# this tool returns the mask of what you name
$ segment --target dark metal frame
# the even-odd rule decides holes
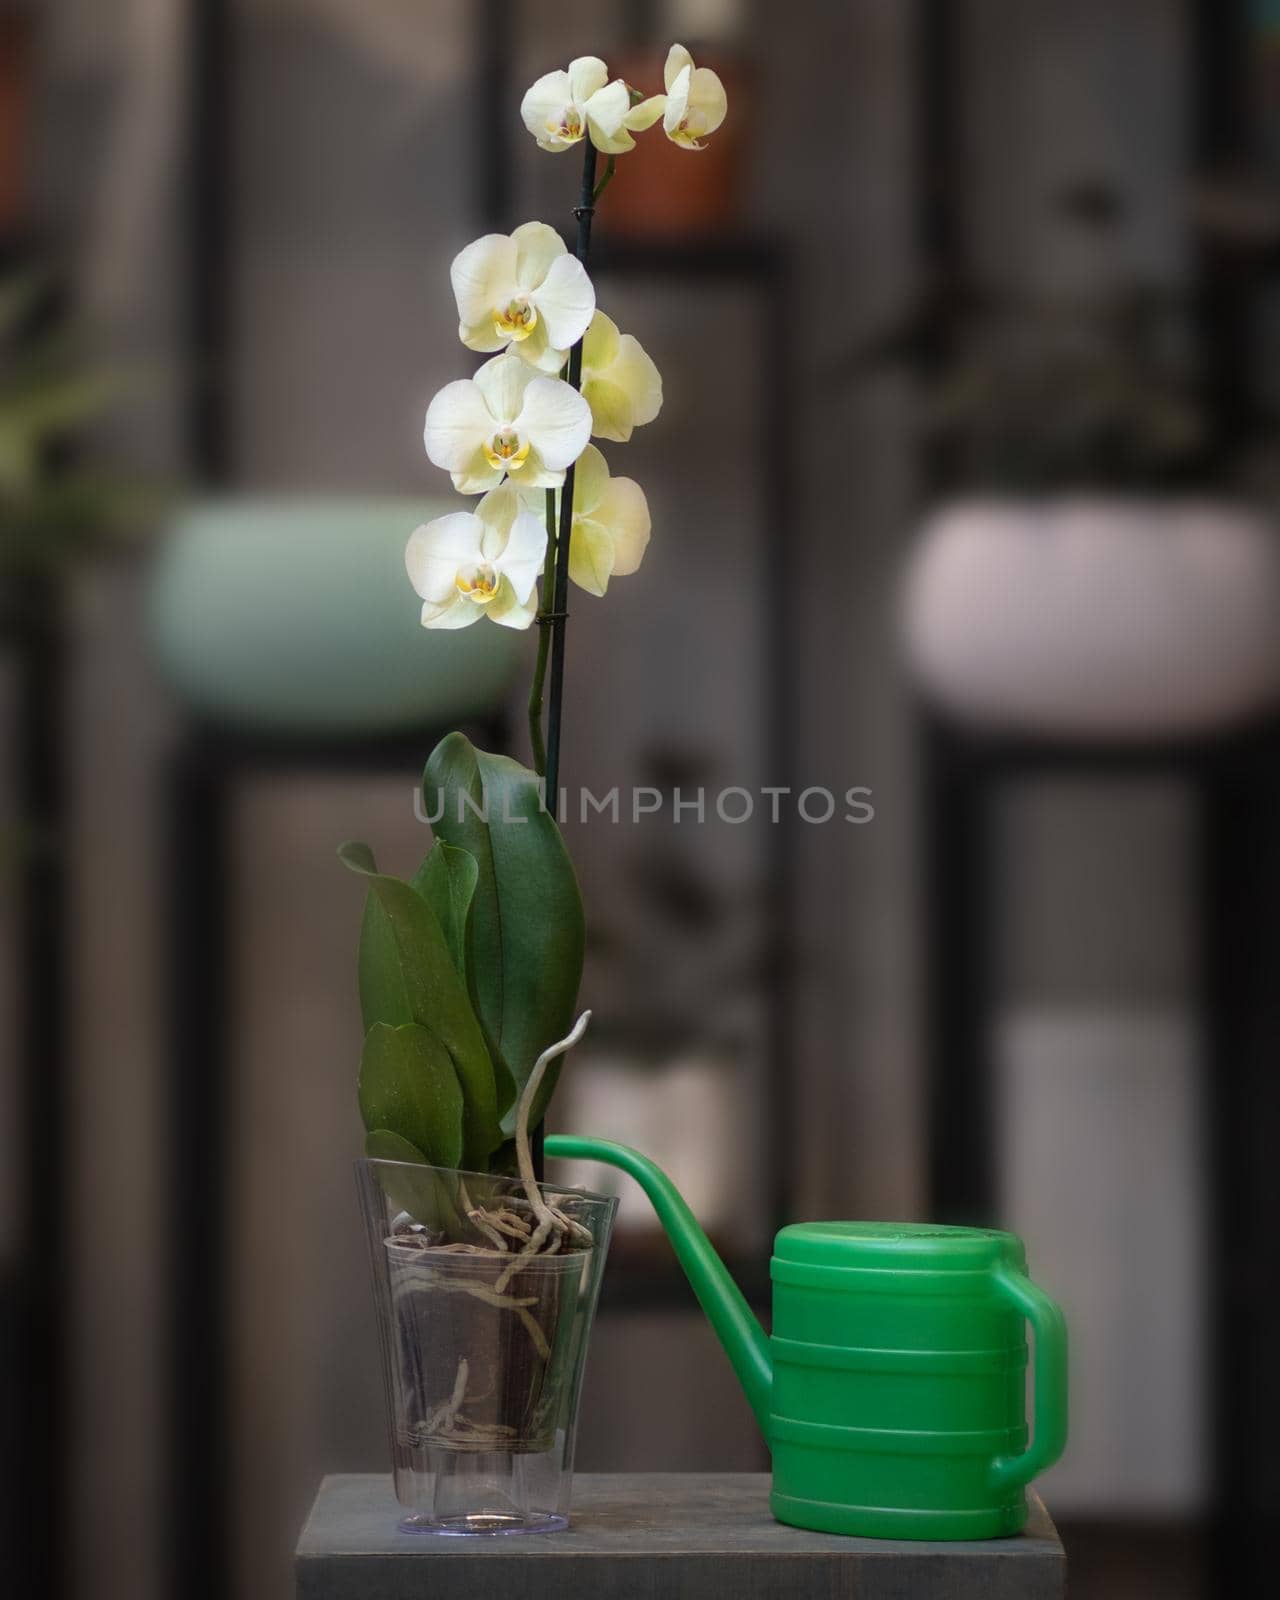
[[[243,780],[273,775],[403,774],[407,790],[420,778],[423,756],[446,730],[433,727],[383,740],[264,739],[198,723],[188,729],[172,759],[168,793],[169,1063],[168,1135],[170,1370],[167,1421],[166,1569],[170,1592],[187,1600],[223,1600],[233,1592],[230,1509],[232,1402],[230,1363],[231,1237],[235,1079],[230,1030],[235,1004],[230,965],[235,914],[233,858],[235,790]],[[470,729],[490,747],[502,748],[508,735],[502,717]]]
[[[11,1282],[6,1280],[2,1336],[14,1345],[6,1377],[5,1447],[13,1474],[13,1490],[4,1497],[9,1550],[16,1553],[16,1576],[28,1592],[57,1600],[66,1592],[70,1563],[56,1527],[64,1509],[70,1416],[69,1284],[63,1242],[69,1238],[70,1133],[68,1071],[71,977],[68,926],[68,775],[66,753],[67,664],[61,591],[57,577],[33,584],[24,596],[15,639],[18,864],[15,925],[20,943],[15,987],[18,1106],[20,1242]]]
[[[1280,984],[1274,967],[1280,940],[1280,723],[1268,720],[1201,743],[1114,746],[983,738],[931,719],[925,735],[930,979],[929,1164],[933,1210],[940,1220],[982,1224],[1001,1221],[990,1026],[997,1006],[992,892],[995,804],[1011,785],[1043,775],[1117,780],[1153,774],[1180,781],[1196,798],[1194,889],[1200,970],[1197,997],[1203,1030],[1200,1059],[1208,1212],[1209,1344],[1206,1375],[1210,1412],[1210,1562],[1215,1579],[1241,1593],[1265,1593],[1279,1495],[1272,1446],[1280,1405],[1272,1364],[1280,1332],[1280,1275],[1277,1270],[1280,1203],[1273,1157],[1280,1135]]]
[[[14,1487],[0,1510],[6,1548],[16,1552],[17,1579],[31,1592],[57,1600],[67,1591],[70,1560],[55,1530],[64,1505],[64,1459],[70,1422],[70,1336],[66,1265],[51,1242],[66,1238],[71,1221],[70,1196],[69,1060],[72,977],[69,927],[67,706],[69,673],[63,576],[55,572],[14,578],[5,597],[6,649],[14,677],[14,927],[18,941],[14,994],[15,1126],[20,1129],[13,1194],[18,1224],[17,1247],[0,1280],[0,1353],[5,1357],[0,1422],[0,1448],[12,1464]],[[17,338],[39,338],[66,306],[66,286],[58,281],[39,297]],[[21,235],[0,237],[0,268],[17,273],[40,266],[43,241]]]
[[[1280,1193],[1273,1174],[1280,1129],[1280,989],[1274,958],[1280,938],[1280,721],[1269,717],[1199,742],[1102,744],[982,736],[920,710],[927,918],[929,1172],[932,1207],[939,1219],[978,1223],[999,1220],[995,1096],[988,1033],[996,1004],[992,884],[995,801],[1004,787],[1035,775],[1119,779],[1142,774],[1166,774],[1188,785],[1197,800],[1195,883],[1201,964],[1198,1000],[1204,1028],[1202,1074],[1208,1192],[1208,1260],[1211,1306],[1207,1380],[1211,1414],[1210,1593],[1263,1593],[1273,1586],[1271,1536],[1280,1518],[1280,1476],[1272,1445],[1280,1420],[1280,1392],[1270,1359],[1280,1340]],[[922,156],[920,242],[935,272],[955,279],[963,270],[963,242],[955,213],[957,187],[943,178],[960,143],[955,18],[948,0],[920,0],[918,78]],[[1248,155],[1244,12],[1239,0],[1195,0],[1192,17],[1197,65],[1197,161],[1202,172],[1239,166]],[[1254,300],[1264,270],[1217,246],[1202,249],[1198,300],[1219,438],[1227,442],[1243,420]],[[945,480],[945,464],[933,461],[925,477],[935,488]]]

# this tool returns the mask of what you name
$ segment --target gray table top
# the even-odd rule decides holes
[[[1060,1600],[1065,1594],[1065,1558],[1056,1531],[1041,1501],[1031,1496],[1031,1515],[1024,1533],[1007,1539],[962,1543],[928,1543],[850,1538],[809,1532],[779,1524],[768,1513],[768,1474],[584,1474],[575,1476],[571,1527],[567,1532],[488,1540],[462,1540],[401,1533],[389,1476],[342,1475],[325,1478],[296,1549],[298,1600],[575,1600],[653,1600],[696,1596],[700,1600],[782,1600],[1001,1600]]]

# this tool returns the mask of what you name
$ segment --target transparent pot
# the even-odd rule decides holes
[[[469,1217],[476,1209],[534,1219],[528,1196],[520,1179],[385,1161],[357,1163],[377,1305],[396,1495],[408,1512],[399,1525],[405,1531],[484,1536],[563,1529],[568,1523],[577,1411],[588,1340],[618,1201],[582,1190],[540,1184],[541,1199],[590,1232],[593,1242],[516,1260],[520,1245],[512,1240],[508,1252],[471,1253],[457,1247],[490,1243]]]

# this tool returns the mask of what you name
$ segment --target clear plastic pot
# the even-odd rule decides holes
[[[403,1530],[468,1536],[547,1531],[568,1525],[577,1410],[587,1346],[617,1203],[613,1198],[551,1185],[538,1186],[543,1200],[589,1232],[593,1244],[576,1241],[556,1254],[519,1257],[520,1241],[508,1237],[504,1253],[476,1253],[458,1247],[492,1243],[471,1215],[536,1218],[521,1180],[385,1161],[362,1161],[357,1170],[369,1244],[381,1341],[396,1494],[407,1513],[400,1525]]]

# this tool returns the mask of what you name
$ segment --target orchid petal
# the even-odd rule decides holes
[[[469,326],[492,320],[494,309],[507,304],[517,291],[517,242],[514,237],[495,233],[486,235],[464,248],[455,258],[449,271],[461,323]]]
[[[482,494],[499,486],[504,478],[503,470],[490,465],[482,450],[477,449],[470,461],[461,469],[451,473],[454,489],[463,495]]]
[[[574,517],[585,516],[593,514],[610,480],[608,467],[603,455],[595,446],[587,444],[575,466],[574,501]]]
[[[614,569],[614,544],[609,532],[593,519],[575,519],[571,536],[569,560],[569,575],[572,581],[587,592],[599,596],[605,595]]]
[[[631,400],[634,426],[640,426],[652,421],[660,412],[663,396],[661,376],[655,364],[634,336],[624,335],[620,337],[617,355],[608,370],[608,378],[624,390]]]
[[[584,338],[583,353],[583,370],[604,368],[617,357],[620,335],[617,326],[604,312],[597,310]]]
[[[474,386],[481,395],[489,413],[489,421],[486,436],[498,425],[512,423],[523,406],[525,390],[536,375],[533,369],[513,354],[505,353],[485,363],[477,371],[474,378]]]
[[[544,564],[546,554],[547,536],[545,527],[538,517],[522,507],[518,508],[507,535],[505,548],[495,563],[496,569],[509,579],[516,598],[522,606],[527,604]]]
[[[518,471],[513,481],[517,484],[521,492],[534,491],[542,491],[549,488],[558,489],[564,480],[565,473],[564,469],[549,469],[536,448],[532,448],[524,464]]]
[[[465,598],[456,594],[453,598],[437,606],[429,602],[424,603],[421,614],[421,625],[426,628],[455,630],[466,627],[479,620],[484,613],[482,608],[475,605]]]
[[[470,512],[457,512],[448,514],[414,530],[408,542],[405,553],[406,570],[415,592],[429,603],[440,605],[455,593],[455,579],[460,567],[480,558],[484,526],[479,516]]]
[[[631,400],[624,389],[604,378],[583,378],[582,393],[589,403],[592,419],[592,436],[618,442],[626,442],[630,439],[634,425],[634,414]]]
[[[623,80],[617,79],[592,95],[584,108],[592,142],[598,151],[608,154],[624,153],[634,148],[635,142],[625,125],[625,119],[631,107],[629,90]]]
[[[481,524],[480,552],[485,561],[496,563],[505,548],[510,530],[521,509],[519,494],[508,481],[500,487],[487,493],[476,507],[475,515]]]
[[[536,613],[536,603],[523,604],[518,600],[511,582],[504,578],[497,594],[484,610],[490,620],[499,625],[519,630],[528,629]]]
[[[530,299],[546,329],[547,342],[557,348],[568,348],[582,338],[595,311],[595,292],[584,267],[576,257],[563,254],[552,262],[541,283],[530,295]]]
[[[646,130],[664,115],[666,104],[666,95],[658,94],[647,98],[632,107],[624,118],[624,126],[633,131],[638,132]]]
[[[570,62],[566,76],[572,100],[581,106],[608,82],[608,70],[604,61],[595,56],[583,56]]]
[[[727,115],[727,96],[719,76],[712,69],[703,67],[693,71],[688,101],[688,114],[692,122],[696,122],[696,132],[700,138],[717,131]]]
[[[568,349],[551,345],[545,322],[540,315],[539,319],[526,339],[512,344],[509,348],[519,359],[539,372],[554,376],[560,373],[566,362]]]
[[[687,111],[693,73],[692,65],[688,65],[681,70],[667,89],[667,102],[664,111],[664,129],[669,137],[673,137],[676,130]]]
[[[479,353],[488,353],[498,351],[506,347],[507,339],[495,331],[493,317],[488,315],[483,321],[471,326],[461,322],[459,329],[459,337],[464,346]]]
[[[588,402],[568,384],[557,379],[532,374],[524,393],[524,405],[514,424],[523,438],[528,438],[548,469],[555,471],[566,467],[578,457],[589,440],[591,428],[591,411]]]
[[[687,48],[675,42],[670,48],[664,67],[664,88],[670,92],[676,79],[684,69],[693,67],[693,59]]]
[[[626,476],[609,479],[601,499],[592,515],[592,519],[608,529],[613,541],[613,576],[631,575],[639,568],[651,535],[651,520],[646,498],[638,483]]]
[[[509,237],[516,247],[515,266],[515,279],[520,291],[527,292],[535,288],[543,281],[554,262],[567,253],[565,244],[557,231],[551,226],[539,221],[531,221],[515,229]]]
[[[424,428],[424,443],[428,457],[436,465],[452,472],[462,471],[471,463],[481,443],[493,430],[493,419],[479,384],[469,378],[448,383],[433,398],[428,408]]]

